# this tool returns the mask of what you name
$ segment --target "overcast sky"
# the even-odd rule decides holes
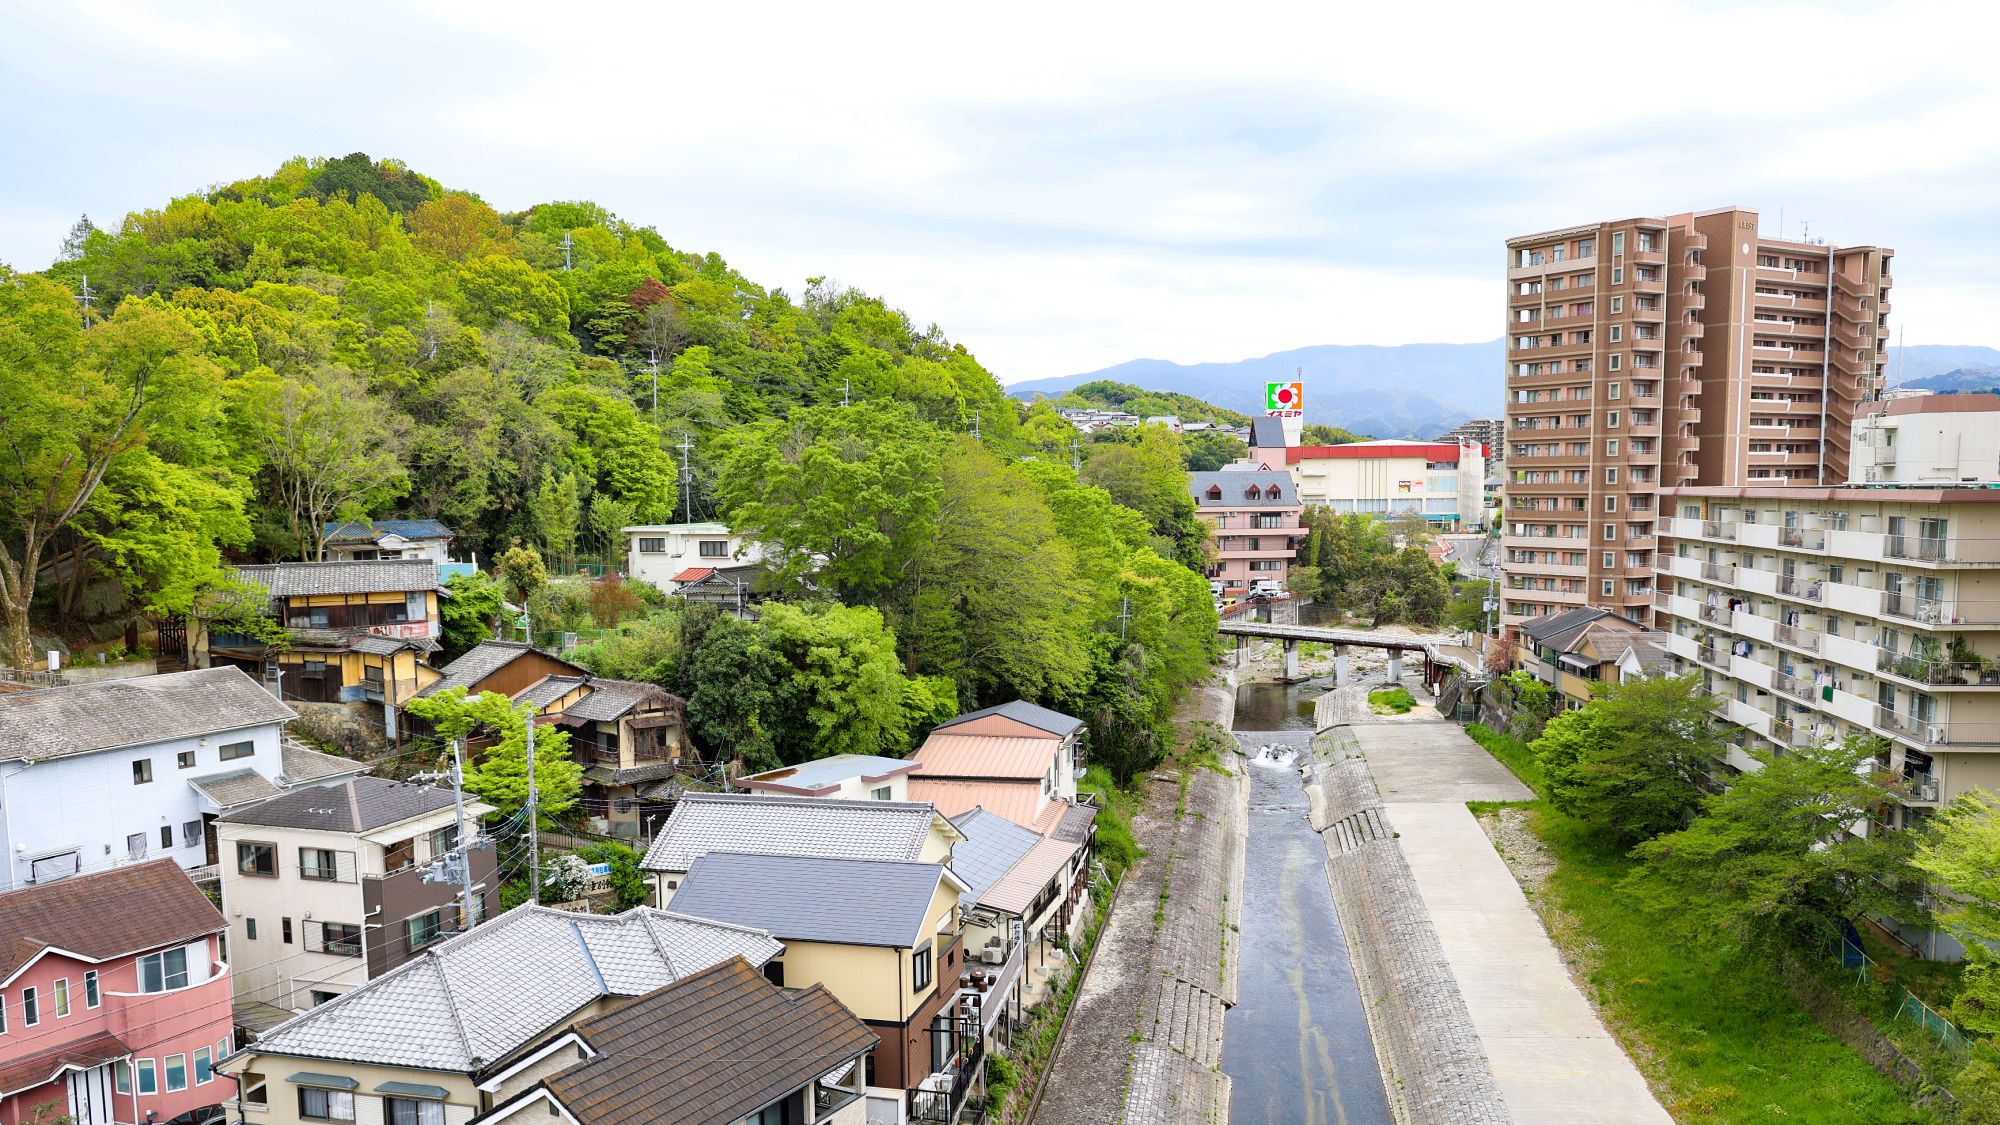
[[[208,184],[266,172],[291,154],[391,156],[509,211],[552,199],[592,198],[686,250],[720,252],[756,281],[796,292],[815,274],[875,293],[966,344],[1006,381],[1086,371],[1130,358],[1227,361],[1314,343],[1476,342],[1500,335],[1502,240],[1557,225],[1737,204],[1762,211],[1765,233],[1813,236],[1898,249],[1893,319],[1913,343],[1998,344],[1995,207],[2000,198],[2000,68],[1993,63],[1995,4],[1837,2],[1831,5],[1625,4],[979,4],[372,2],[297,5],[161,0],[0,1],[0,262],[43,269],[80,211],[102,224]]]

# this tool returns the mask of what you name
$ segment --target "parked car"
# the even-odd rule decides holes
[[[1267,579],[1259,579],[1252,582],[1250,589],[1251,596],[1263,596],[1278,597],[1284,594],[1284,587],[1275,580]]]

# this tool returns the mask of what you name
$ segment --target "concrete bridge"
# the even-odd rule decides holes
[[[1434,683],[1443,676],[1443,667],[1456,662],[1443,655],[1435,641],[1313,626],[1245,620],[1225,620],[1218,627],[1219,634],[1236,636],[1236,661],[1238,668],[1247,664],[1251,637],[1262,637],[1283,640],[1286,678],[1299,677],[1298,645],[1301,640],[1334,645],[1336,686],[1351,683],[1348,667],[1348,649],[1353,646],[1384,649],[1389,655],[1388,677],[1391,684],[1401,679],[1404,654],[1419,653],[1424,661],[1426,683]]]

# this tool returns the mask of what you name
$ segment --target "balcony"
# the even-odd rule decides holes
[[[1702,579],[1707,582],[1734,585],[1736,581],[1737,567],[1733,564],[1725,564],[1705,562],[1700,564]]]
[[[1774,626],[1774,635],[1778,642],[1800,650],[1816,653],[1820,651],[1821,633],[1796,626],[1779,623]]]
[[[1665,309],[1659,305],[1649,306],[1635,306],[1630,314],[1632,320],[1636,321],[1664,323],[1666,315]]]
[[[1664,280],[1658,279],[1650,280],[1634,280],[1631,284],[1631,288],[1635,293],[1646,294],[1664,295],[1666,288]]]
[[[1629,264],[1636,265],[1666,265],[1666,257],[1664,251],[1657,249],[1638,249],[1628,255]]]
[[[1706,235],[1696,231],[1684,230],[1677,235],[1684,251],[1699,251],[1707,249],[1709,243]]]
[[[1884,591],[1881,613],[1922,625],[1945,626],[1984,625],[2000,624],[2000,601],[1930,598],[1911,594]]]
[[[1705,295],[1698,293],[1682,294],[1681,303],[1683,309],[1692,310],[1700,310],[1705,309]]]
[[[1657,589],[1654,594],[1654,605],[1658,608],[1670,610],[1673,596],[1667,589]]]
[[[1705,665],[1727,673],[1730,668],[1728,655],[1725,651],[1706,645],[1699,645],[1696,651],[1696,659]]]
[[[1680,337],[1684,340],[1701,338],[1705,337],[1705,324],[1697,320],[1684,320],[1678,326],[1680,330]]]
[[[1784,694],[1803,701],[1812,702],[1816,700],[1818,693],[1814,684],[1810,681],[1797,676],[1780,672],[1773,675],[1773,687]]]
[[[1821,582],[1808,580],[1790,575],[1781,575],[1777,577],[1776,592],[1782,596],[1816,603],[1822,600],[1823,587]]]
[[[1703,354],[1699,351],[1682,351],[1675,354],[1675,362],[1681,367],[1700,367],[1704,362]]]
[[[1734,523],[1706,520],[1702,522],[1701,535],[1705,538],[1733,541],[1737,539],[1737,527]]]
[[[1727,607],[1705,605],[1700,608],[1699,615],[1701,619],[1726,629],[1733,628],[1735,613]]]
[[[1706,279],[1707,273],[1705,265],[1693,263],[1684,263],[1679,267],[1684,281],[1701,281]]]
[[[1977,686],[2000,687],[2000,669],[1995,669],[1987,662],[1959,662],[1927,659],[1908,654],[1901,654],[1878,648],[1876,652],[1876,671],[1880,674],[1927,686]]]

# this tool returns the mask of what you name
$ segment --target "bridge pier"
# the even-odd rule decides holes
[[[1288,680],[1295,680],[1300,678],[1298,647],[1299,642],[1295,639],[1288,639],[1283,641],[1284,663],[1284,677]]]
[[[1334,653],[1334,673],[1336,686],[1344,686],[1350,682],[1349,667],[1348,646],[1336,644],[1333,649]]]
[[[1235,666],[1239,668],[1246,667],[1250,661],[1249,653],[1252,638],[1246,634],[1239,634],[1236,639]]]
[[[1391,686],[1399,684],[1402,676],[1402,650],[1390,650],[1388,665],[1388,681]]]

